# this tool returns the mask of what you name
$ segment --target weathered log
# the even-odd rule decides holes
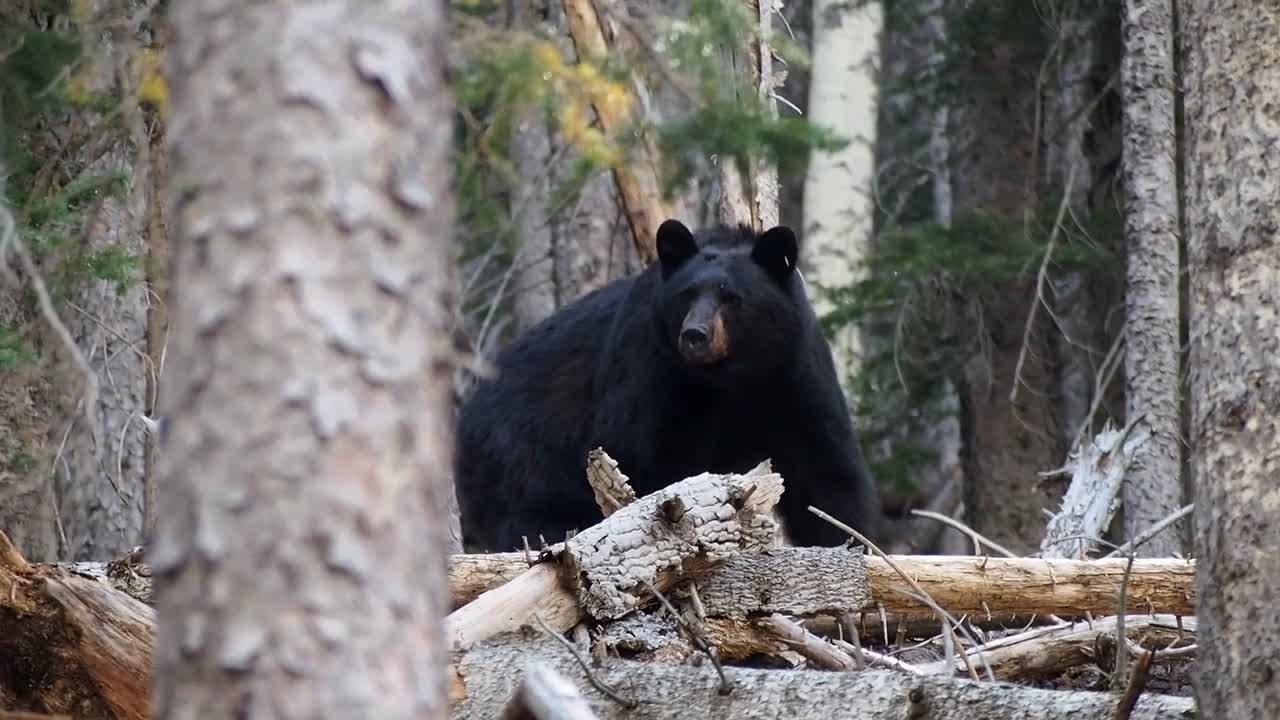
[[[0,697],[20,710],[83,717],[143,720],[150,716],[150,680],[154,638],[154,610],[143,602],[115,588],[104,578],[86,577],[60,566],[26,564],[4,533],[0,531]]]
[[[662,718],[666,720],[768,719],[815,720],[854,716],[871,720],[899,720],[905,717],[927,717],[931,720],[955,720],[1017,718],[1021,720],[1061,720],[1110,717],[1119,697],[1111,693],[1049,691],[1006,684],[914,675],[882,670],[851,672],[759,670],[729,667],[724,669],[733,687],[729,695],[718,694],[719,676],[708,662],[696,667],[607,659],[591,670],[595,677],[636,706],[630,709],[606,697],[585,679],[582,669],[563,647],[548,639],[529,639],[513,634],[476,645],[456,657],[452,717],[458,720],[476,720],[499,717],[521,678],[520,669],[532,661],[542,662],[576,684],[600,720]],[[1180,720],[1193,710],[1192,699],[1145,694],[1130,717],[1134,720]]]
[[[772,543],[778,525],[770,515],[782,492],[782,478],[765,462],[745,474],[703,474],[683,480],[628,504],[595,525],[570,538],[552,552],[554,559],[529,568],[509,583],[489,591],[449,615],[445,620],[447,640],[457,650],[492,636],[526,626],[539,616],[556,631],[568,630],[587,614],[599,620],[619,618],[652,600],[647,585],[656,586],[660,592],[739,553],[763,549]]]
[[[1116,613],[1127,559],[1063,560],[961,556],[889,556],[893,563],[917,581],[947,612],[985,617],[989,614],[1107,615]],[[767,578],[788,577],[787,585],[773,602],[790,602],[791,586],[817,588],[823,583],[839,588],[839,592],[852,592],[854,577],[831,575],[803,579],[797,569],[818,562],[865,562],[869,604],[861,605],[861,593],[849,597],[838,609],[854,612],[883,608],[888,612],[909,615],[929,614],[927,606],[908,595],[914,591],[884,559],[838,549],[778,548],[732,560],[735,571]],[[1133,566],[1126,599],[1128,612],[1188,615],[1195,614],[1194,559],[1136,559]],[[514,577],[528,568],[521,553],[500,553],[469,558],[468,579]],[[847,558],[816,560],[822,553],[847,552]],[[748,611],[790,611],[758,603]],[[723,569],[711,572],[699,585],[700,591],[717,576]],[[459,586],[462,595],[475,592],[475,585]],[[742,595],[736,602],[748,602],[750,593]],[[838,591],[823,594],[838,597]]]
[[[1042,628],[998,639],[966,652],[974,664],[985,662],[990,667],[995,677],[1002,680],[1025,679],[1054,676],[1072,667],[1098,661],[1094,654],[1096,640],[1101,635],[1116,635],[1117,617],[1099,618],[1092,623],[1076,622],[1058,627]],[[1195,643],[1195,618],[1184,618],[1180,627],[1176,617],[1167,615],[1127,617],[1125,631],[1130,640],[1144,639],[1143,646],[1148,649],[1165,648],[1178,639],[1184,644]],[[948,665],[958,673],[964,670],[958,658],[921,666],[928,673],[948,672]]]
[[[503,712],[503,720],[596,720],[594,713],[575,685],[559,673],[540,663],[533,663],[527,669],[510,703]]]

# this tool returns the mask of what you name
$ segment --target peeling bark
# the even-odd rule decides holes
[[[181,3],[173,5],[169,76],[173,108],[168,137],[174,242],[171,365],[160,400],[170,425],[161,459],[160,511],[151,555],[158,622],[155,700],[156,717],[320,717],[443,718],[446,711],[443,636],[447,486],[451,458],[450,339],[455,300],[449,161],[452,116],[445,78],[446,24],[443,5],[329,0],[321,3]]]
[[[1181,34],[1186,54],[1187,250],[1190,273],[1190,401],[1199,587],[1202,593],[1197,698],[1202,717],[1235,720],[1270,716],[1280,704],[1280,618],[1274,610],[1280,600],[1280,401],[1280,241],[1280,207],[1274,200],[1280,160],[1273,143],[1280,133],[1275,110],[1280,101],[1280,18],[1272,5],[1245,0],[1191,0],[1179,5],[1184,22]]]

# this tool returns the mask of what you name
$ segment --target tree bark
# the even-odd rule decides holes
[[[835,130],[851,142],[839,152],[814,152],[810,158],[804,193],[804,215],[805,263],[812,302],[819,317],[831,312],[832,303],[826,296],[827,290],[853,286],[866,274],[861,267],[870,251],[875,219],[873,195],[875,164],[879,40],[882,24],[882,11],[879,1],[856,7],[833,0],[814,0],[813,5],[813,58],[808,107],[809,121]],[[852,324],[839,328],[831,344],[839,382],[851,401],[849,378],[858,372],[862,353],[861,327]]]
[[[151,556],[158,618],[156,717],[445,717],[442,617],[445,605],[446,483],[452,459],[449,339],[455,300],[450,173],[451,107],[444,75],[447,38],[443,5],[329,0],[321,3],[180,3],[173,6],[169,77],[173,108],[169,132],[172,217],[175,231],[173,329],[162,401],[170,425],[161,459],[161,504]]]
[[[105,197],[89,215],[85,242],[88,253],[113,248],[139,258],[134,283],[121,294],[113,281],[86,280],[63,310],[64,320],[97,378],[97,407],[91,412],[96,427],[87,427],[81,403],[88,401],[79,369],[67,358],[59,385],[76,390],[63,398],[63,418],[50,444],[66,443],[54,476],[67,545],[63,556],[84,561],[118,556],[143,540],[148,434],[140,416],[149,412],[147,401],[148,383],[159,372],[148,346],[151,297],[144,270],[150,256],[150,209],[158,202],[150,154],[153,119],[145,116],[133,97],[136,91],[127,68],[131,57],[140,50],[134,38],[134,22],[125,12],[138,12],[138,4],[95,0],[91,5],[94,16],[109,30],[90,25],[85,36],[101,38],[83,80],[93,91],[121,98],[123,129],[102,129],[117,120],[94,112],[79,113],[71,121],[83,133],[111,138],[108,147],[85,146],[82,161],[86,173],[118,173],[128,178],[128,188],[121,197]]]
[[[703,720],[814,719],[847,716],[876,720],[925,717],[935,720],[990,719],[1049,720],[1111,717],[1117,698],[1109,693],[1059,692],[992,683],[919,676],[881,670],[857,672],[796,671],[724,668],[733,688],[727,696],[720,693],[720,678],[708,662],[695,669],[678,665],[610,659],[591,669],[594,676],[634,708],[609,698],[584,679],[582,669],[563,647],[547,638],[532,641],[504,638],[474,648],[462,654],[451,693],[454,703],[452,717],[460,719],[497,718],[521,681],[524,667],[535,661],[568,677],[588,699],[600,720],[654,718]],[[1130,718],[1134,720],[1177,720],[1194,709],[1191,699],[1144,694]]]
[[[967,322],[981,333],[965,366],[960,390],[967,519],[974,530],[1020,554],[1036,550],[1048,523],[1043,510],[1059,504],[1062,490],[1037,481],[1039,472],[1061,465],[1066,445],[1059,424],[1053,389],[1057,384],[1053,342],[1054,329],[1040,306],[1034,267],[1029,273],[997,282],[969,302]],[[954,201],[956,209],[977,210],[1012,224],[1026,222],[1039,174],[1037,144],[1041,129],[1035,122],[1041,89],[1035,67],[1007,61],[996,48],[984,47],[970,61],[969,77],[980,78],[984,91],[975,99],[966,99],[955,108]]]
[[[1123,149],[1127,262],[1125,359],[1127,419],[1144,416],[1152,437],[1137,449],[1124,482],[1125,535],[1128,539],[1177,510],[1182,504],[1179,358],[1179,237],[1175,158],[1173,0],[1127,0],[1123,16],[1124,52],[1121,75],[1123,98]],[[1182,524],[1147,543],[1136,551],[1144,556],[1173,556],[1181,550]]]
[[[1187,74],[1186,116],[1187,152],[1187,252],[1190,272],[1190,395],[1198,577],[1202,597],[1199,678],[1196,692],[1201,716],[1231,720],[1268,716],[1280,703],[1280,617],[1273,611],[1280,589],[1280,504],[1277,494],[1280,451],[1280,283],[1280,212],[1274,198],[1275,178],[1280,176],[1280,156],[1274,152],[1274,109],[1280,101],[1280,18],[1270,6],[1246,0],[1192,0],[1181,5]]]

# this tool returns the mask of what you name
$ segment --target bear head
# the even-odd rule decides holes
[[[802,350],[812,315],[797,271],[798,243],[792,229],[780,225],[758,234],[744,226],[733,228],[721,226],[694,233],[678,220],[666,220],[656,232],[659,281],[655,318],[662,341],[678,367],[693,379],[713,385],[729,385],[753,378],[764,378],[791,362]]]

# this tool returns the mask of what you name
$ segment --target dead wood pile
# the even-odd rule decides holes
[[[778,548],[773,510],[783,492],[783,479],[766,464],[744,474],[703,474],[638,499],[607,454],[594,452],[588,474],[606,519],[566,540],[535,552],[453,556],[448,583],[455,607],[444,623],[452,654],[449,670],[453,717],[686,718],[862,717],[999,718],[1113,717],[1124,696],[1131,718],[1174,718],[1193,708],[1190,698],[1141,692],[1152,667],[1185,660],[1195,653],[1194,561],[1177,559],[1105,560],[867,555],[862,548]],[[109,564],[27,564],[0,533],[0,707],[9,710],[110,718],[147,718],[154,624],[149,573],[138,552]],[[1021,685],[1084,666],[1096,667],[1111,678],[1107,692],[1049,690]]]

